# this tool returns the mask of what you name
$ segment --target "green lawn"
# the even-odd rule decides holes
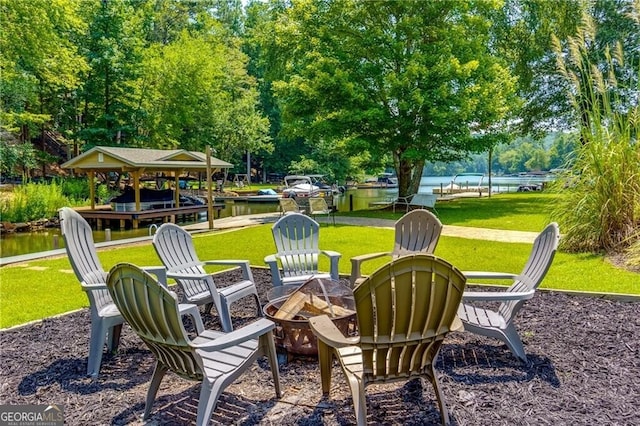
[[[73,273],[66,257],[33,261],[27,264],[11,265],[0,268],[0,328],[3,328],[85,307],[88,302]],[[448,224],[539,231],[548,221],[546,204],[553,200],[554,196],[513,194],[485,199],[463,200],[437,206],[442,222]],[[640,294],[640,275],[619,269],[607,262],[602,256],[581,254],[558,253],[542,287],[546,288],[631,294]],[[527,244],[503,243],[442,236],[435,253],[463,270],[493,270],[518,273],[527,259],[531,246]],[[248,258],[253,266],[264,266],[263,257],[273,252],[274,248],[269,224],[239,230],[194,235],[194,243],[201,259]],[[350,274],[350,258],[359,254],[390,250],[393,244],[393,230],[342,225],[332,226],[321,225],[320,247],[341,252],[340,272]],[[107,270],[117,263],[125,261],[143,266],[160,265],[151,243],[100,250],[98,255]],[[369,273],[384,263],[384,259],[364,263],[363,272]],[[390,212],[365,212],[391,218],[396,217]],[[320,270],[328,270],[328,262],[321,260]],[[468,219],[462,222],[465,210]],[[492,210],[499,219],[490,216]]]
[[[507,193],[481,198],[464,198],[453,201],[437,201],[436,208],[438,216],[444,224],[452,225],[526,231],[541,231],[550,221],[549,213],[558,195],[546,193]],[[390,210],[366,210],[346,213],[340,213],[345,215],[375,217],[382,217],[390,219],[398,219],[405,211],[398,211],[394,213]]]

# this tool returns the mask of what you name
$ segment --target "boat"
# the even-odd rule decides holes
[[[343,193],[346,191],[346,187],[342,186],[328,184],[324,179],[324,175],[320,174],[311,174],[307,175],[311,180],[313,185],[318,186],[322,192],[326,193],[330,192],[335,195]]]
[[[170,189],[164,190],[157,190],[146,188],[140,188],[140,211],[147,210],[169,208],[175,207],[174,190]],[[127,186],[122,194],[111,199],[109,202],[113,211],[125,212],[136,211],[135,193],[132,187]],[[206,201],[200,197],[180,195],[180,206],[205,205]]]
[[[398,182],[397,177],[394,176],[393,173],[383,173],[373,178],[366,179],[364,183],[357,186],[359,188],[398,188]]]
[[[282,196],[286,198],[305,197],[312,197],[319,196],[321,192],[321,188],[313,183],[311,177],[304,175],[289,175],[284,177],[285,188],[282,192]]]

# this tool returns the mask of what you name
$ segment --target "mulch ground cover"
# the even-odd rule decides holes
[[[517,322],[529,358],[526,364],[520,362],[498,341],[462,332],[450,334],[442,348],[437,368],[453,424],[466,425],[639,425],[640,418],[640,301],[626,302],[552,292],[539,291],[520,313]],[[66,425],[142,424],[141,415],[154,362],[151,354],[128,326],[124,326],[118,354],[104,356],[99,379],[93,380],[85,376],[90,325],[89,311],[83,310],[0,333],[0,404],[59,404],[63,406]],[[267,360],[261,360],[223,392],[212,417],[214,424],[261,425],[335,425],[352,424],[356,421],[350,394],[340,368],[334,365],[331,397],[322,396],[317,358],[295,357],[280,366],[283,398],[276,399]],[[436,424],[441,421],[431,384],[417,379],[406,383],[367,387],[368,423],[373,424]],[[162,384],[153,408],[152,425],[179,425],[195,423],[200,385],[168,373]],[[254,320],[255,306],[248,300],[233,305],[232,313],[235,327]],[[271,285],[268,270],[254,269],[256,284],[264,302]],[[219,329],[220,325],[215,315],[203,314],[206,326]],[[236,271],[218,277],[218,285],[235,277]]]

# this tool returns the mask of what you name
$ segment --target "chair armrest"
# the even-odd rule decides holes
[[[144,266],[139,268],[150,274],[155,275],[158,282],[163,286],[167,287],[167,269],[163,266]]]
[[[329,346],[335,348],[339,348],[356,345],[360,340],[359,336],[347,338],[342,333],[335,325],[327,315],[321,315],[310,318],[309,321],[310,327],[317,338]]]
[[[341,253],[335,251],[325,250],[321,250],[321,253],[331,258],[335,257],[339,257],[338,258],[342,256]]]
[[[322,250],[321,253],[329,257],[330,261],[330,273],[332,280],[337,281],[339,280],[339,261],[342,255],[338,252],[326,250]]]
[[[107,288],[106,283],[94,284],[87,284],[87,283],[83,281],[80,283],[83,291],[88,292],[96,290],[107,290]]]
[[[250,262],[247,260],[228,259],[224,260],[211,260],[203,262],[206,265],[233,265],[238,266],[242,269],[243,277],[246,280],[254,281],[250,267]]]
[[[220,336],[208,341],[201,343],[197,342],[198,338],[194,339],[194,342],[189,343],[191,347],[208,352],[212,352],[217,351],[234,346],[252,339],[258,338],[266,333],[270,332],[275,328],[275,324],[273,321],[263,318],[241,328],[228,333],[225,333]],[[202,337],[206,337],[207,330],[200,335]]]
[[[463,302],[478,301],[500,301],[521,300],[525,300],[530,299],[534,296],[535,290],[531,290],[524,292],[510,292],[506,291],[500,292],[471,292],[465,291],[463,294]]]
[[[391,255],[391,253],[389,252],[379,252],[377,253],[371,253],[352,257],[351,259],[352,265],[357,263],[358,264],[362,263],[364,261],[377,258],[382,257],[386,255]]]
[[[392,254],[389,252],[380,252],[376,253],[372,253],[351,257],[351,271],[350,282],[353,287],[357,279],[361,277],[361,264],[365,261],[382,257],[388,255]]]
[[[517,274],[502,272],[496,272],[474,271],[462,271],[463,275],[468,279],[514,279],[518,276]]]
[[[206,278],[210,276],[210,274],[206,273],[190,273],[172,272],[168,272],[167,275],[168,278],[179,279],[197,279],[201,280]]]
[[[278,286],[283,285],[280,272],[278,265],[277,256],[274,254],[265,257],[264,262],[269,266],[272,278],[273,286]]]

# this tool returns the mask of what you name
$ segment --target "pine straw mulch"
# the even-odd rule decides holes
[[[529,359],[526,365],[522,364],[498,341],[465,333],[452,333],[442,348],[438,365],[442,390],[454,425],[552,425],[599,424],[640,425],[640,301],[626,302],[552,292],[540,291],[519,314],[518,325]],[[0,404],[63,404],[66,423],[70,425],[143,424],[140,419],[154,362],[152,355],[128,326],[124,327],[119,352],[112,356],[105,354],[99,379],[93,380],[85,376],[89,333],[89,317],[87,309],[34,324],[1,332]],[[331,397],[322,397],[317,359],[296,357],[280,367],[283,398],[276,399],[267,362],[262,359],[224,391],[211,419],[216,424],[340,425],[355,423],[352,401],[342,371],[334,366]],[[367,387],[368,422],[375,424],[435,424],[441,421],[431,384],[414,380],[406,383]],[[194,424],[200,386],[168,373],[163,381],[148,424],[161,425]],[[233,313],[235,326],[251,321],[256,309],[248,300],[234,305]],[[268,270],[254,269],[256,283],[263,299],[271,285]],[[207,327],[220,328],[217,318],[204,314]],[[223,274],[232,278],[236,272]]]

